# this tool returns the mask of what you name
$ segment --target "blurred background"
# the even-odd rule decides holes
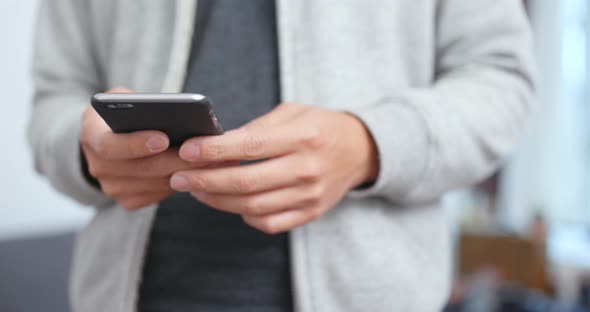
[[[0,85],[4,86],[0,99],[2,106],[0,117],[0,131],[6,135],[1,144],[3,153],[0,163],[0,195],[0,311],[12,312],[29,311],[67,311],[66,283],[74,232],[88,221],[92,214],[91,208],[83,208],[67,198],[58,194],[49,187],[48,183],[34,172],[30,151],[26,139],[26,128],[29,116],[32,88],[30,69],[37,0],[2,0],[0,4],[0,37],[3,42],[0,64]]]
[[[590,6],[586,0],[563,0],[559,1],[530,1],[526,2],[535,34],[535,50],[538,66],[538,93],[534,109],[524,134],[517,144],[514,153],[497,174],[476,187],[453,192],[444,198],[454,241],[454,284],[447,311],[590,311],[590,105],[589,71],[590,67]],[[34,173],[31,157],[25,137],[32,89],[29,70],[37,0],[2,0],[0,4],[0,33],[4,43],[0,80],[6,91],[0,95],[3,105],[0,128],[5,135],[1,144],[4,152],[0,164],[0,171],[4,177],[0,182],[0,311],[67,311],[67,278],[74,233],[88,221],[92,214],[92,208],[82,207],[53,191],[45,181]]]

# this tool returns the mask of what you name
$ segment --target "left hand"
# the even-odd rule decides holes
[[[272,234],[286,231],[316,219],[335,206],[350,189],[375,180],[379,170],[376,149],[372,137],[361,121],[352,115],[311,106],[292,104],[283,104],[267,114],[236,130],[230,131],[220,136],[200,137],[187,140],[180,149],[180,157],[186,161],[208,163],[226,163],[247,160],[263,160],[258,162],[244,165],[194,169],[176,172],[171,178],[171,187],[177,191],[191,192],[195,198],[217,209],[242,215],[246,223],[264,232]]]

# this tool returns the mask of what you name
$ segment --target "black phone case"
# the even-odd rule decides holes
[[[217,135],[223,134],[223,129],[217,118],[212,102],[206,97],[196,94],[168,94],[108,93],[98,93],[90,100],[93,107],[115,133],[126,133],[143,130],[159,130],[167,134],[170,139],[171,146],[178,146],[191,137]]]

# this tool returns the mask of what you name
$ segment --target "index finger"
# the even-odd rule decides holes
[[[243,128],[227,132],[219,136],[198,137],[187,140],[181,147],[179,153],[181,158],[186,161],[213,162],[235,161],[248,160],[260,160],[285,155],[295,151],[300,144],[314,139],[316,135],[309,129],[305,128],[301,129],[294,126],[281,125],[281,126],[261,128]]]

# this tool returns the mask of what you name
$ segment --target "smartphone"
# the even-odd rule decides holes
[[[143,130],[158,130],[168,134],[171,146],[179,146],[186,140],[192,137],[218,135],[223,134],[223,129],[215,112],[213,104],[209,98],[200,94],[180,93],[100,93],[92,96],[91,103],[93,107],[115,133],[126,133]]]

